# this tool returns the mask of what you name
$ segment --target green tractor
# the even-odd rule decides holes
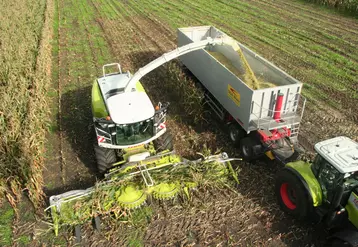
[[[358,246],[358,155],[358,143],[346,137],[338,137],[320,142],[315,145],[315,150],[317,154],[313,162],[296,161],[287,164],[277,175],[275,187],[275,192],[280,206],[282,210],[298,219],[315,219],[315,222],[323,222],[331,231],[328,244],[330,246]]]
[[[103,76],[99,78],[93,83],[92,92],[92,107],[94,126],[97,138],[97,142],[94,148],[97,161],[97,168],[100,173],[104,173],[110,168],[114,166],[123,164],[128,161],[137,161],[148,157],[160,151],[173,149],[172,138],[166,127],[166,114],[169,103],[163,104],[159,103],[155,108],[140,82],[138,80],[130,91],[124,91],[131,77],[130,72],[122,73],[119,63],[108,64],[103,66]],[[106,68],[116,66],[119,72],[106,74]]]

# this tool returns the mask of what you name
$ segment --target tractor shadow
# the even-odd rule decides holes
[[[170,119],[172,119],[180,125],[184,125],[192,127],[200,136],[201,140],[196,148],[200,148],[200,144],[204,143],[214,151],[218,148],[228,153],[230,157],[240,157],[238,148],[231,144],[227,132],[226,126],[205,106],[200,110],[204,111],[204,120],[196,121],[193,112],[193,107],[203,107],[199,105],[193,105],[189,109],[186,103],[194,99],[185,90],[193,90],[197,85],[198,80],[186,67],[177,60],[174,60],[154,70],[145,76],[140,80],[153,102],[171,102],[168,114]],[[281,239],[290,246],[309,246],[313,243],[320,247],[328,234],[321,225],[315,225],[305,222],[299,222],[284,214],[279,208],[274,193],[275,174],[282,166],[276,162],[272,161],[265,157],[254,162],[249,163],[243,162],[232,162],[232,164],[240,169],[239,176],[240,184],[236,190],[248,199],[248,205],[254,203],[260,208],[269,213],[270,216],[258,215],[257,218],[262,222],[266,223],[265,230],[273,233],[277,232],[287,237]],[[137,70],[163,54],[149,51],[136,53],[132,57],[132,63]],[[214,133],[207,138],[205,134],[206,132]],[[174,136],[184,134],[175,131]],[[181,142],[180,138],[175,138],[177,142]],[[209,138],[214,136],[214,141]],[[298,232],[299,236],[294,235]],[[271,219],[272,215],[275,219]]]

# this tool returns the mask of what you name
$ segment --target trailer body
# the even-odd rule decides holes
[[[302,87],[302,83],[286,73],[242,44],[237,42],[256,77],[274,83],[275,87],[253,90],[241,79],[233,73],[208,52],[208,50],[219,52],[229,59],[236,69],[241,70],[243,66],[238,53],[231,47],[227,45],[216,45],[212,46],[207,49],[203,49],[189,53],[180,57],[181,62],[195,75],[203,85],[221,105],[241,126],[247,133],[258,130],[273,130],[279,128],[286,127],[290,129],[291,133],[290,137],[296,139],[298,132],[299,125],[303,112],[302,98],[301,93]],[[215,27],[209,26],[201,26],[197,27],[178,28],[178,47],[194,42],[204,40],[208,37],[215,38],[226,36],[226,34]],[[280,122],[273,119],[278,94],[283,94]],[[216,113],[223,116],[224,112],[217,109]]]

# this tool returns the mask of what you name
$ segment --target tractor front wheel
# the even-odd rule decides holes
[[[304,186],[301,180],[291,171],[287,169],[282,169],[277,175],[275,186],[275,193],[279,204],[283,211],[293,216],[298,219],[302,219],[306,218],[310,212],[313,205],[309,205],[309,201],[308,199],[310,195]]]
[[[157,152],[160,152],[166,150],[172,151],[173,149],[173,141],[172,143],[173,138],[169,131],[167,130],[165,133],[155,140],[153,141],[154,145],[155,148]]]
[[[102,174],[112,167],[112,166],[117,160],[116,154],[114,149],[104,148],[97,145],[94,146],[94,147],[97,163],[97,167],[99,172]]]

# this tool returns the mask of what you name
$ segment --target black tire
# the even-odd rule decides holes
[[[96,144],[94,148],[97,162],[97,166],[99,173],[103,174],[105,172],[114,164],[117,160],[116,154],[114,149],[112,149],[100,147],[97,145]]]
[[[170,150],[169,151],[173,150],[173,138],[171,134],[170,134],[168,130],[165,133],[155,140],[153,141],[154,145],[156,151],[159,152],[166,150]]]
[[[242,159],[246,161],[251,161],[259,157],[254,153],[254,146],[258,144],[257,142],[250,137],[246,137],[242,139],[241,139],[239,149],[242,156]]]
[[[239,145],[242,138],[244,138],[245,134],[241,127],[236,123],[230,123],[228,127],[229,137],[231,141],[232,142],[236,145],[238,146]]]
[[[312,211],[313,205],[310,205],[309,197],[311,196],[303,184],[303,182],[291,171],[285,168],[278,172],[275,183],[275,193],[278,203],[283,211],[291,215],[297,219],[302,220],[306,219]]]
[[[335,238],[327,240],[324,246],[327,247],[356,247],[347,242],[341,239],[337,238]]]

